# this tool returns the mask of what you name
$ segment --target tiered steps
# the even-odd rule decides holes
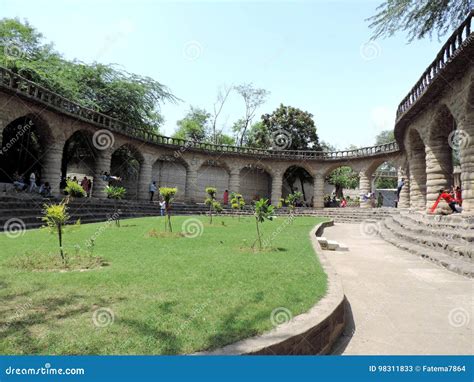
[[[40,218],[44,203],[51,202],[60,202],[60,198],[45,199],[35,195],[23,193],[16,195],[0,195],[0,231],[4,231],[9,220],[13,218],[20,219],[27,229],[40,227],[42,223]],[[315,216],[326,217],[338,222],[349,222],[356,223],[367,220],[381,220],[399,211],[392,209],[326,208],[325,209],[297,208],[295,214],[299,216]],[[104,221],[111,218],[115,211],[115,204],[113,200],[85,199],[71,199],[69,206],[69,212],[72,223],[79,219],[84,223]],[[160,216],[160,208],[158,202],[136,201],[123,200],[115,202],[120,212],[120,219],[153,216]],[[208,207],[202,203],[190,204],[175,202],[172,208],[173,215],[198,215],[208,213]],[[237,214],[230,207],[226,206],[220,214],[224,215]],[[288,208],[276,209],[276,215],[284,216],[289,214]],[[239,214],[244,215],[249,215],[253,213],[250,206],[246,206]]]
[[[437,215],[429,215],[413,212],[402,212],[397,215],[392,215],[384,220],[381,225],[380,234],[382,238],[400,248],[420,256],[452,271],[468,277],[474,277],[473,255],[474,251],[474,219],[456,215],[443,216]]]

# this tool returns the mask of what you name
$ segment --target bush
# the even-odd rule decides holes
[[[75,197],[81,198],[83,197],[87,197],[87,194],[83,188],[79,184],[74,181],[69,180],[64,191],[70,196]]]
[[[165,187],[161,187],[159,190],[160,194],[163,198],[165,202],[165,206],[167,221],[165,221],[165,231],[168,227],[171,233],[172,232],[171,215],[171,204],[178,190],[177,188]]]
[[[120,200],[124,198],[126,194],[127,190],[123,187],[113,186],[107,186],[105,189],[107,196],[109,199],[113,199]]]

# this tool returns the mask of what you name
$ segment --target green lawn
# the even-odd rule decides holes
[[[83,245],[86,240],[98,232],[94,252],[107,260],[109,266],[87,271],[27,271],[12,267],[12,258],[28,252],[57,253],[56,237],[45,230],[32,230],[15,239],[0,233],[0,354],[177,354],[215,348],[272,329],[271,312],[276,308],[285,307],[294,315],[307,311],[326,292],[326,277],[312,249],[308,233],[321,218],[297,217],[292,224],[286,224],[284,216],[263,224],[264,239],[274,237],[270,245],[274,249],[256,253],[249,249],[255,239],[255,219],[249,218],[216,217],[211,227],[206,217],[199,217],[204,226],[202,235],[195,238],[179,237],[151,237],[147,234],[154,228],[159,231],[163,230],[163,217],[122,220],[122,227],[111,226],[105,229],[103,223],[83,225],[65,234],[65,247],[70,253],[75,245]],[[114,322],[102,327],[94,324],[93,317],[98,308],[106,308],[113,312]],[[183,223],[188,217],[172,217],[175,231],[180,231]]]

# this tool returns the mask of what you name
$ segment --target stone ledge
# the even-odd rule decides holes
[[[316,239],[316,234],[322,232],[324,228],[333,225],[333,220],[321,223],[314,227],[310,234],[311,241],[316,254],[327,276],[328,282],[328,289],[326,295],[307,312],[293,318],[289,321],[264,334],[237,342],[215,350],[195,353],[197,355],[309,355],[328,354],[344,329],[346,322],[344,302],[345,298],[341,280],[322,251]]]

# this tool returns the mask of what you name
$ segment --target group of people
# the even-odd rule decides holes
[[[39,177],[34,171],[30,173],[27,181],[24,174],[20,175],[17,171],[13,175],[13,184],[15,191],[20,192],[37,193],[44,197],[51,197],[51,187],[49,182],[41,182]]]

